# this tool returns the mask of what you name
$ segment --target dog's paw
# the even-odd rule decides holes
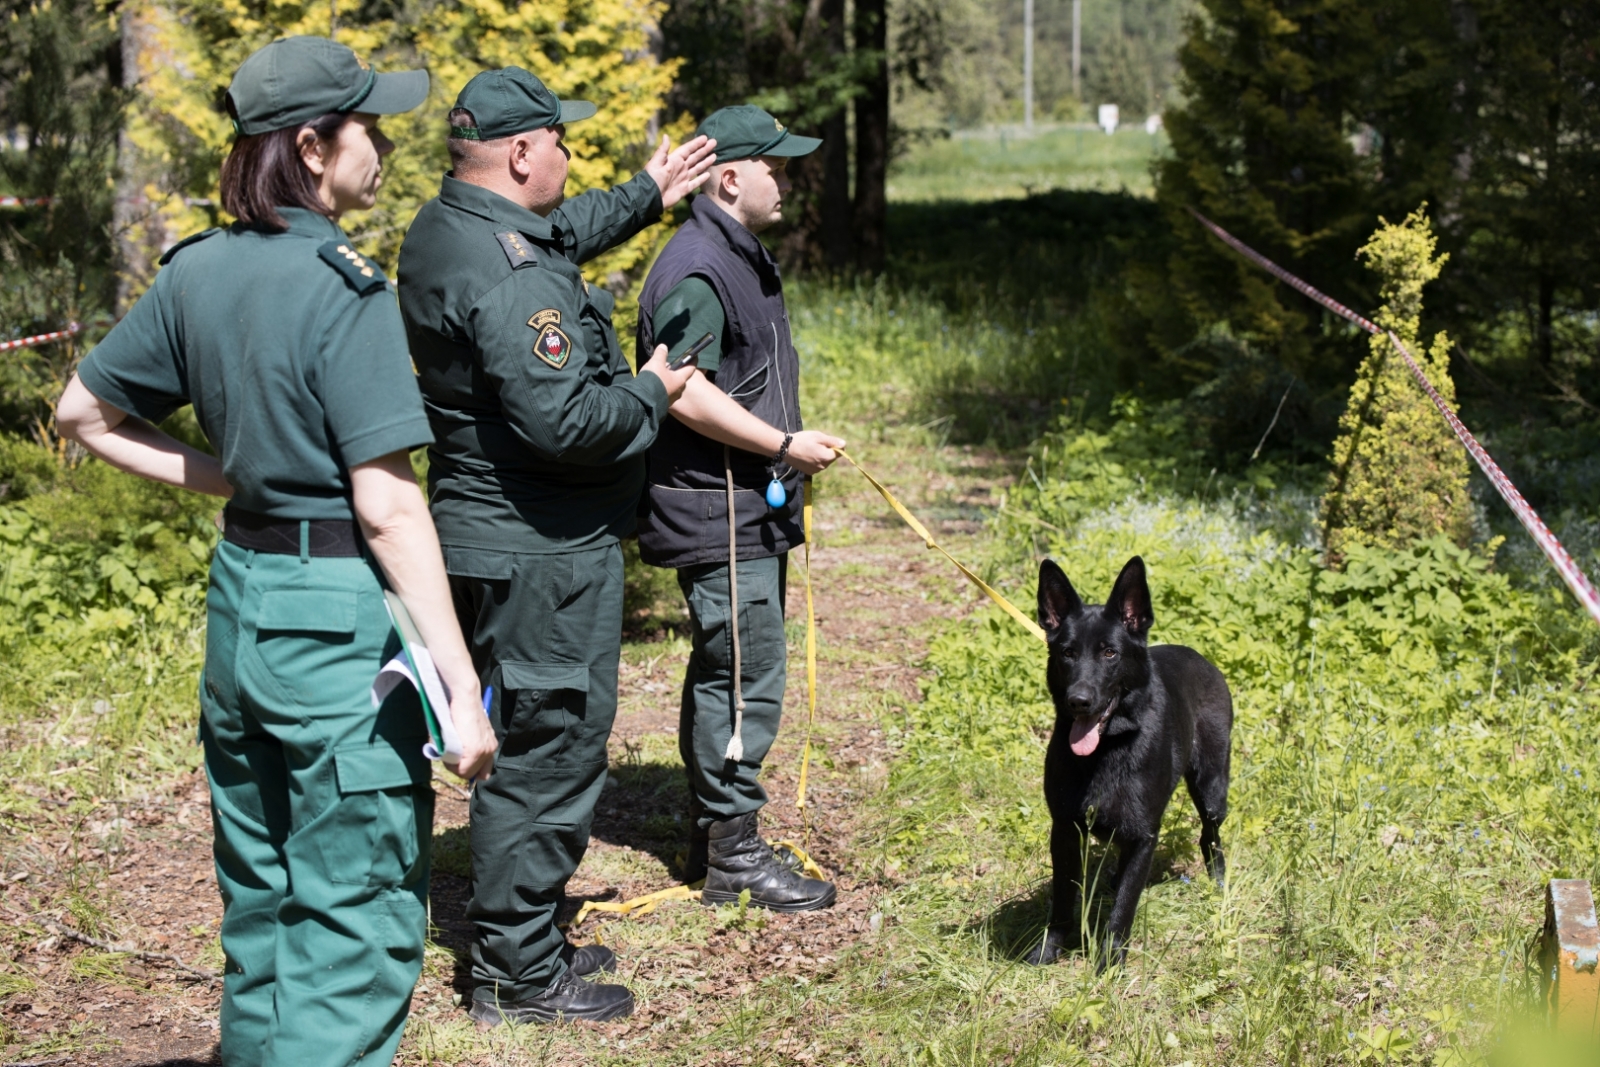
[[[1066,940],[1065,935],[1055,930],[1048,930],[1040,942],[1023,959],[1029,965],[1039,966],[1048,965],[1056,961],[1062,954]]]
[[[1096,975],[1104,975],[1110,971],[1119,970],[1125,967],[1128,953],[1128,946],[1124,940],[1113,936],[1108,942],[1098,946],[1098,950],[1095,954],[1096,958]]]

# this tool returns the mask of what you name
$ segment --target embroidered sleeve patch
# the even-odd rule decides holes
[[[546,309],[538,312],[529,319],[527,325],[538,332],[533,348],[533,353],[557,370],[563,368],[568,361],[571,345],[568,337],[559,327],[561,312],[556,309]]]
[[[319,248],[319,256],[345,278],[348,283],[362,296],[386,287],[388,280],[382,271],[355,251],[348,243],[331,239]]]
[[[495,234],[512,269],[536,265],[535,255],[527,240],[520,234],[514,231],[508,231]]]

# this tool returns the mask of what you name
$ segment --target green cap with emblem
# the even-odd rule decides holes
[[[703,135],[716,140],[716,162],[723,163],[766,156],[793,157],[808,155],[823,142],[818,138],[795,135],[770,113],[755,105],[736,105],[719,109],[702,121],[694,136]]]
[[[457,97],[454,107],[471,112],[475,124],[468,126],[451,125],[450,135],[456,138],[474,140],[491,140],[588,118],[596,114],[597,108],[592,102],[577,100],[561,100],[535,76],[523,68],[509,66],[496,70],[481,72],[470,80]]]
[[[427,97],[430,76],[423,70],[380,74],[361,61],[351,49],[325,37],[299,36],[276,40],[252,54],[240,67],[226,93],[238,134],[253,135],[297,127],[328,114],[357,112],[380,115],[401,113],[419,106]]]

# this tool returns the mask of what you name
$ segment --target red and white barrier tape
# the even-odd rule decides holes
[[[82,331],[83,325],[73,321],[63,330],[6,341],[0,343],[0,352],[39,345],[65,339]]]
[[[1600,624],[1600,594],[1538,515],[1434,387],[1422,369],[1398,337],[1329,297],[1252,249],[1196,211],[1189,209],[1197,220],[1232,249],[1311,299],[1372,334],[1386,334],[1417,381],[1502,498],[1555,568],[1573,594],[1596,622]]]
[[[52,197],[21,198],[13,196],[0,196],[0,208],[40,207],[49,206],[56,200]],[[193,207],[197,206],[204,207],[214,206],[214,200],[210,198],[185,197],[182,202],[187,206]],[[158,203],[165,203],[165,200],[154,200],[141,196],[128,197],[126,202],[139,204]]]

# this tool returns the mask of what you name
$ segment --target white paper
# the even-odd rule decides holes
[[[395,594],[386,590],[385,596],[396,631],[400,634],[404,649],[382,667],[372,686],[371,695],[375,708],[403,681],[409,683],[423,695],[432,713],[444,743],[444,752],[439,752],[431,740],[423,748],[428,759],[444,759],[447,764],[459,763],[462,753],[462,746],[452,718],[448,691],[438,673],[431,656],[403,604]]]

